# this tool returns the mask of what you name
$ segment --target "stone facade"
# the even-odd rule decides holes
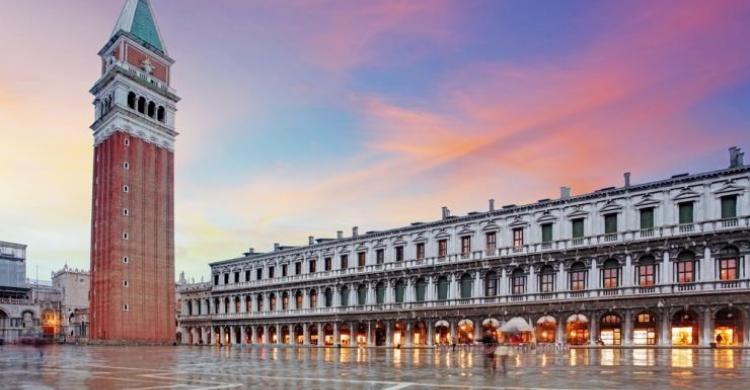
[[[174,127],[175,105],[179,99],[169,85],[169,71],[173,61],[168,55],[154,18],[150,3],[144,0],[127,0],[111,37],[99,54],[102,59],[102,75],[90,91],[95,95],[96,119],[92,127],[95,143],[91,250],[90,339],[100,342],[172,343],[175,339],[174,326],[175,299],[174,270],[174,140],[177,134]]]
[[[52,278],[52,284],[55,289],[60,291],[61,297],[60,313],[61,315],[61,332],[68,338],[74,338],[82,333],[75,329],[86,325],[81,323],[80,312],[88,310],[88,299],[90,284],[90,276],[88,271],[70,268],[66,264],[63,269],[53,273]]]
[[[449,343],[473,343],[485,338],[503,339],[515,342],[627,345],[749,345],[750,278],[750,168],[743,165],[739,150],[732,148],[729,168],[698,174],[686,174],[644,184],[632,185],[628,174],[623,185],[573,197],[565,187],[560,198],[521,206],[509,205],[496,210],[491,200],[489,211],[454,217],[444,207],[442,220],[360,235],[355,227],[350,237],[313,240],[303,247],[277,246],[272,253],[255,253],[252,249],[241,257],[212,263],[210,282],[180,286],[181,306],[178,328],[187,344],[289,344],[312,345],[427,346]]]

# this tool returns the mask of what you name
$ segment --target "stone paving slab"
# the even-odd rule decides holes
[[[522,352],[509,359],[507,374],[491,369],[491,362],[478,352],[418,350],[249,347],[245,348],[189,347],[134,347],[58,345],[39,347],[7,345],[0,347],[0,387],[7,389],[275,389],[412,389],[501,388],[522,390],[531,389],[598,389],[631,388],[738,389],[750,382],[750,350],[664,349],[581,349],[562,351],[546,351]]]

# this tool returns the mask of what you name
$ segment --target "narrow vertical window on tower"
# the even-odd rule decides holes
[[[128,185],[124,185],[122,186],[122,190],[124,193],[128,193],[129,191],[129,187]]]
[[[129,214],[129,209],[127,208],[123,208],[123,212],[122,210],[124,216],[128,216]]]
[[[128,162],[123,162],[123,169],[128,170],[130,169],[130,166]]]
[[[126,147],[130,145],[130,139],[128,138],[124,138],[123,142]]]

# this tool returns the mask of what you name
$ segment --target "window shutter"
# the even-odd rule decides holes
[[[679,206],[679,224],[692,223],[693,221],[693,205],[692,201],[687,203],[681,203]]]
[[[584,224],[582,219],[577,219],[572,222],[573,226],[572,225],[573,234],[573,238],[582,238],[584,235]]]
[[[645,209],[641,210],[640,217],[641,221],[641,229],[652,229],[654,226],[653,218],[654,216],[654,212],[653,208],[648,208],[650,209]]]
[[[552,224],[545,224],[543,225],[542,226],[542,241],[545,242],[551,242],[552,240]]]
[[[721,198],[721,219],[733,218],[737,217],[736,216],[736,196],[726,196]]]

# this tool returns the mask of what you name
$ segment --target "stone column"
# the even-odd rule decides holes
[[[358,327],[359,323],[350,322],[349,327],[349,336],[350,342],[349,347],[354,347],[358,345],[358,339],[357,341],[358,333]]]
[[[703,311],[702,316],[702,320],[700,343],[701,346],[709,346],[711,342],[714,342],[714,325],[713,316],[710,307],[706,307]]]
[[[555,288],[555,291],[559,292],[560,291],[565,291],[569,290],[569,285],[566,280],[565,269],[565,264],[561,262],[560,264],[559,262],[559,269],[557,275],[557,280]]]
[[[661,270],[661,284],[667,285],[673,283],[672,270],[672,265],[670,261],[669,254],[666,250],[663,255]]]
[[[341,343],[340,340],[339,328],[339,324],[335,322],[333,324],[333,342],[334,346],[335,346]]]
[[[405,335],[406,339],[405,342],[405,346],[408,348],[412,347],[413,343],[413,326],[411,321],[407,321],[406,324]]]
[[[498,284],[498,291],[497,295],[500,296],[507,296],[508,294],[507,280],[505,268],[502,268],[500,274]]]
[[[631,255],[627,255],[626,258],[625,266],[623,270],[623,281],[622,286],[627,287],[631,287],[633,283],[633,268],[632,259]]]
[[[304,309],[308,309],[310,308],[309,301],[309,296],[308,291],[306,288],[302,290],[303,295],[302,304],[302,308]]]
[[[219,330],[220,339],[219,341],[219,345],[226,345],[225,330],[224,326],[221,326]]]
[[[367,346],[370,347],[374,345],[374,336],[373,331],[374,333],[374,328],[372,325],[372,321],[367,321]]]
[[[671,336],[670,327],[671,319],[669,314],[669,310],[666,309],[661,312],[661,328],[659,334],[660,346],[671,346]]]
[[[240,326],[240,343],[243,347],[248,344],[247,339],[247,327],[245,326]]]
[[[425,300],[427,301],[431,301],[435,299],[435,289],[434,280],[433,276],[429,276],[427,280],[426,293]]]
[[[567,319],[564,315],[557,319],[556,326],[556,333],[555,342],[561,345],[565,345],[567,341],[566,338],[566,323]]]
[[[597,267],[597,260],[592,258],[589,276],[589,283],[586,290],[600,289],[599,278],[599,271]]]
[[[406,278],[406,283],[404,297],[403,301],[406,303],[415,301],[415,286],[413,278]]]
[[[394,324],[390,321],[384,321],[384,325],[386,328],[386,335],[385,346],[392,347],[396,345],[393,345],[393,338],[392,336]]]
[[[713,281],[717,279],[715,272],[715,260],[712,256],[712,252],[707,245],[704,249],[704,258],[701,260],[702,264],[703,276],[702,281]]]
[[[266,344],[270,344],[269,330],[269,326],[267,325],[263,325],[263,330],[262,343],[268,345]]]
[[[458,291],[458,284],[456,280],[456,275],[452,273],[450,276],[449,282],[448,297],[447,297],[449,301],[452,300],[459,298],[461,296],[457,293]]]
[[[303,345],[308,346],[310,345],[309,329],[309,325],[307,323],[303,323],[305,324],[302,324],[303,330]]]
[[[280,346],[284,344],[283,340],[282,329],[282,325],[280,324],[276,324],[276,334],[277,340],[276,344]]]
[[[318,323],[317,327],[318,329],[318,346],[325,346],[324,338],[325,336],[324,323]]]
[[[339,286],[335,286],[332,288],[333,298],[332,306],[336,308],[341,307],[340,290]]]
[[[482,291],[482,281],[481,274],[478,270],[474,274],[473,292],[472,295],[473,298],[479,298],[483,296]]]
[[[348,301],[349,306],[357,306],[358,304],[357,285],[351,285],[349,291],[349,303]]]
[[[432,322],[426,322],[427,328],[427,341],[426,345],[431,348],[434,344],[434,323]]]
[[[450,320],[450,329],[451,343],[456,343],[458,342],[456,330],[456,323],[454,320]]]
[[[371,305],[375,304],[376,300],[375,293],[375,287],[373,283],[371,282],[367,282],[367,290],[366,303],[367,305]]]
[[[597,313],[590,313],[589,320],[590,345],[596,345],[596,342],[599,338],[599,321]]]
[[[482,331],[482,327],[481,323],[483,320],[483,318],[478,318],[476,319],[471,319],[474,323],[474,341],[477,342],[483,337]]]
[[[628,346],[632,345],[633,329],[633,313],[629,311],[625,311],[623,315],[625,316],[624,320],[623,329],[624,334],[623,335],[623,345]]]
[[[537,278],[535,272],[535,268],[532,264],[529,267],[529,272],[527,278],[527,285],[526,294],[532,294],[537,292]]]

